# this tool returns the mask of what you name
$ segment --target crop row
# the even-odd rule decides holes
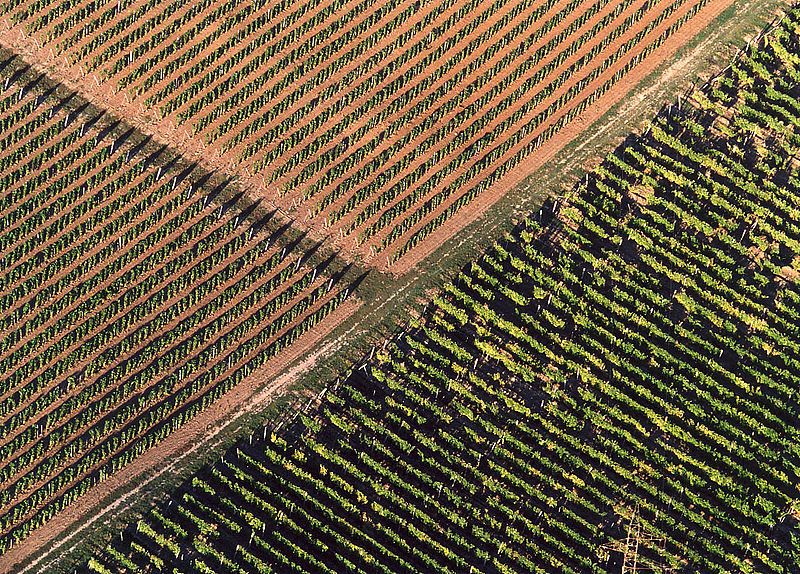
[[[170,433],[334,311],[350,293],[333,265],[302,246],[255,204],[245,206],[224,187],[127,131],[53,91],[48,98],[21,78],[0,93],[2,152],[4,194],[0,208],[2,222],[0,296],[1,321],[0,448],[0,549],[7,549],[80,495]]]
[[[386,249],[393,242],[403,238],[403,243],[390,255],[390,261],[397,261],[492,185],[500,185],[504,176],[542,146],[575,118],[590,108],[601,97],[624,80],[625,76],[642,62],[702,9],[706,2],[699,2],[679,18],[675,20],[656,38],[604,80],[599,86],[589,93],[584,89],[617,59],[633,48],[633,41],[623,45],[613,59],[605,60],[602,66],[580,82],[570,87],[569,91],[494,148],[471,167],[472,172],[467,174],[417,207],[415,211],[396,224],[382,241],[381,248]],[[376,233],[375,224],[363,230],[361,237],[370,237]],[[482,179],[476,181],[476,175],[485,174]],[[460,191],[460,195],[448,200],[454,193]],[[648,29],[652,29],[654,22],[649,22]],[[661,17],[657,21],[662,22],[667,18]]]
[[[562,201],[550,203],[472,263],[438,294],[424,317],[322,393],[315,411],[301,410],[280,429],[267,428],[242,441],[95,555],[86,566],[99,573],[154,569],[187,572],[619,572],[626,547],[642,568],[710,572],[791,572],[798,555],[796,484],[800,474],[798,438],[800,366],[800,229],[795,218],[800,182],[794,159],[800,147],[800,103],[794,93],[800,62],[790,54],[798,44],[800,12],[794,9],[763,45],[745,52],[721,78],[658,115],[644,134],[629,138]],[[644,535],[634,548],[630,526]]]
[[[512,168],[622,79],[706,4],[707,0],[618,0],[572,0],[568,1],[496,0],[490,2],[390,2],[377,6],[367,0],[340,0],[323,6],[314,0],[296,4],[210,0],[197,4],[182,1],[103,3],[42,1],[33,7],[10,3],[5,7],[15,20],[74,63],[90,61],[89,68],[159,114],[185,124],[249,172],[263,171],[274,190],[288,196],[334,234],[352,237],[352,248],[371,255],[387,249],[390,262],[402,257],[491,185],[497,185]]]

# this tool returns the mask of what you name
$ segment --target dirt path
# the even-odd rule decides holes
[[[311,352],[338,324],[355,313],[363,304],[355,298],[349,298],[325,319],[322,324],[306,333],[285,350],[271,359],[260,369],[247,378],[156,446],[147,450],[130,464],[94,487],[90,491],[29,536],[0,557],[0,571],[10,572],[29,556],[39,551],[45,551],[28,565],[19,570],[19,574],[43,569],[50,565],[62,555],[62,548],[80,537],[100,519],[120,513],[135,503],[140,491],[155,480],[181,466],[199,451],[218,443],[220,433],[233,426],[240,417],[264,408],[285,391],[304,373],[311,369],[317,362],[337,350],[346,334],[328,342]],[[111,495],[117,495],[110,504],[102,504]],[[77,527],[59,540],[66,530]]]
[[[459,211],[388,268],[394,275],[403,275],[433,252],[446,240],[478,218],[507,192],[543,165],[565,146],[590,127],[592,123],[601,117],[662,63],[677,52],[687,42],[712,22],[727,8],[732,4],[734,0],[711,0],[708,4],[632,70],[626,77],[625,85],[629,89],[613,89],[606,92],[586,110],[560,130],[541,147],[508,173],[501,181],[493,185],[470,202],[468,207]],[[678,73],[680,67],[672,72]]]
[[[205,324],[214,319],[218,315],[224,312],[229,308],[234,305],[248,293],[240,293],[235,299],[230,302],[224,307],[220,308],[217,312],[204,322]],[[53,386],[51,385],[46,388],[41,389],[36,393],[27,401],[9,414],[12,416],[17,412],[25,407],[32,400],[34,400],[39,397],[42,393],[46,391]],[[184,191],[181,189],[177,189],[169,193],[159,202],[153,205],[148,211],[152,211],[176,194],[180,194]],[[235,258],[246,250],[253,246],[251,245],[243,245],[239,250],[228,256],[228,258],[219,265],[225,264]],[[39,419],[46,415],[49,412],[58,407],[65,398],[63,396],[62,399],[48,406],[46,410],[36,414]],[[0,443],[0,444],[4,444],[11,440],[13,440],[18,433],[25,429],[23,427],[18,427],[12,434],[5,437]],[[106,280],[106,283],[113,280],[122,273],[126,272],[131,266],[137,263],[136,259],[135,261],[129,263],[128,266],[120,270],[116,275],[111,277]],[[25,448],[17,449],[14,456],[17,457],[21,456],[26,451],[34,445],[30,443]],[[210,299],[214,294],[210,292],[203,300],[199,301],[195,304],[195,308]],[[288,287],[288,284],[281,284],[279,289],[272,294],[273,297],[280,294],[284,289]],[[98,398],[93,399],[95,402],[104,396],[119,385],[115,385],[113,388],[104,390],[102,395]],[[108,343],[112,345],[123,337],[125,333],[121,333],[113,340]],[[91,357],[85,358],[83,362],[75,367],[78,371],[83,363],[84,364],[94,356],[98,354],[96,353]],[[96,332],[106,326],[104,325],[99,325],[87,336],[91,336],[95,332]],[[70,416],[77,416],[89,405],[85,405],[80,409]],[[11,480],[15,479],[24,469],[18,469],[14,476],[8,478]],[[138,321],[136,325],[132,325],[131,328],[138,326],[147,321],[147,316],[142,321]],[[317,282],[324,282],[326,279],[323,274],[320,274]],[[181,253],[185,252],[191,245],[187,247],[186,246],[177,254],[173,255],[173,258]],[[220,222],[206,233],[212,232],[222,224]],[[292,262],[287,262],[286,264],[279,267],[276,272],[280,272],[280,270],[290,264]],[[171,325],[177,325],[176,321],[180,318],[176,318],[171,324],[166,326],[165,328],[171,328]],[[195,219],[208,214],[207,211],[198,215]],[[266,255],[262,254],[261,258],[273,255],[269,251]],[[66,424],[70,418],[63,420],[60,425]],[[182,228],[178,228],[174,233],[178,233],[181,232]],[[161,308],[154,310],[150,315],[151,316]],[[248,292],[257,287],[258,283],[251,288]],[[74,303],[73,307],[81,302],[80,300]],[[276,312],[283,312],[283,308],[276,310]],[[33,487],[26,487],[26,491],[31,488],[35,488],[35,484]],[[150,336],[147,340],[143,341],[143,344],[147,342],[151,338]],[[43,364],[42,368],[46,368],[48,366]],[[83,386],[90,383],[88,381],[81,386]],[[113,238],[107,240],[106,244],[113,239]],[[195,281],[195,284],[199,282],[200,278]],[[137,222],[134,221],[129,224],[132,225]],[[65,349],[65,353],[72,349]],[[34,464],[37,460],[35,460],[30,463]],[[244,272],[243,270],[238,274],[240,275]],[[126,400],[130,399],[132,397],[126,397]],[[24,426],[30,426],[30,422]],[[140,175],[139,178],[144,177],[144,175]],[[272,251],[278,248],[275,246]],[[20,344],[22,344],[26,341],[21,341]],[[263,280],[268,280],[269,276]],[[42,457],[37,457],[38,461]],[[48,325],[44,325],[42,328],[46,327]],[[35,333],[31,333],[30,335],[35,335]],[[168,236],[165,241],[169,240]],[[218,265],[215,269],[219,269]],[[234,325],[228,327],[233,328]],[[165,281],[169,279],[170,278],[166,278]],[[76,345],[80,343],[79,340]],[[82,432],[86,429],[82,429]],[[69,440],[69,437],[65,438]],[[39,482],[45,479],[43,478]],[[199,240],[203,238],[198,238]],[[131,351],[132,353],[135,349]],[[57,446],[62,446],[61,444]]]

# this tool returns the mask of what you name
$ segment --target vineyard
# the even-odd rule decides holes
[[[477,197],[497,198],[576,134],[557,142],[553,138],[582,116],[596,117],[664,59],[669,44],[676,49],[689,22],[706,21],[730,4],[730,0],[507,0],[455,2],[392,0],[381,4],[364,0],[280,2],[230,0],[4,1],[0,10],[10,29],[0,34],[0,42],[25,44],[50,68],[127,119],[137,118],[160,139],[243,182],[249,193],[288,213],[319,238],[328,237],[353,257],[399,274],[432,249],[417,247],[428,240],[436,246],[480,212]]]
[[[795,572],[800,560],[800,427],[800,211],[800,91],[800,9],[794,9],[770,35],[746,49],[724,74],[662,111],[642,134],[630,137],[562,201],[552,202],[476,260],[440,292],[425,315],[317,398],[318,405],[244,440],[95,554],[86,567],[93,572],[527,572],[589,573],[620,572],[632,554],[639,567],[658,572]]]
[[[151,143],[123,123],[108,116],[18,64],[14,58],[4,58],[0,75],[0,229],[0,333],[0,554],[101,482],[175,431],[273,357],[321,324],[350,294],[343,265],[332,256],[322,257],[272,220],[273,214],[230,194],[225,182]]]

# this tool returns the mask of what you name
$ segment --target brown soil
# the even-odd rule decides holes
[[[370,162],[373,156],[378,154],[387,149],[398,140],[411,132],[414,127],[426,119],[422,116],[414,119],[387,139],[368,157],[327,186],[332,189]],[[489,83],[466,99],[460,106],[441,119],[437,124],[419,135],[415,141],[420,143],[438,130],[466,107],[476,101],[502,80],[498,79]],[[534,52],[548,43],[566,28],[572,19],[567,18],[546,34],[530,47],[530,51]],[[345,196],[334,201],[324,212],[326,214],[334,211],[347,201],[351,196],[371,183],[381,173],[379,172],[360,182],[356,188]],[[598,20],[612,7],[614,3],[610,3],[605,8],[565,39],[565,43],[570,42]],[[419,164],[423,163],[428,157],[422,157],[406,168],[385,185],[384,191],[405,175],[412,172]],[[421,100],[425,100],[439,85],[439,82],[397,112],[401,114]],[[533,74],[555,58],[561,50],[553,50],[529,73]],[[426,156],[449,144],[457,132],[454,131],[427,152]],[[495,56],[483,65],[483,69],[489,69],[498,62],[507,54],[507,50],[500,50]],[[352,213],[335,224],[339,228],[351,231],[349,222],[357,213]],[[522,78],[495,97],[492,101],[499,101],[508,93],[514,90],[525,78]],[[549,19],[569,2],[565,0],[543,16],[542,20]],[[381,213],[402,199],[409,191],[394,199],[382,209]],[[379,212],[358,227],[362,228],[367,227],[370,222],[380,216]],[[442,83],[457,73],[457,66],[440,81]],[[464,148],[482,134],[478,134],[459,148]],[[352,128],[356,129],[370,118],[366,118]],[[375,198],[371,197],[362,201],[371,203]],[[522,37],[515,42],[515,46],[522,43]],[[390,166],[386,166],[382,171],[386,171]],[[489,107],[492,103],[488,103],[485,107]],[[456,151],[451,157],[457,156]],[[537,30],[531,30],[532,35]],[[580,12],[580,8],[575,11]]]
[[[395,275],[403,275],[433,252],[445,241],[459,230],[478,218],[510,189],[517,185],[544,164],[560,150],[588,128],[661,64],[732,4],[732,0],[711,0],[703,9],[670,37],[627,75],[625,83],[628,89],[621,88],[609,90],[592,105],[548,140],[544,146],[529,156],[513,169],[500,181],[471,201],[468,208],[459,210],[455,216],[446,221],[419,244],[392,265],[390,271]]]
[[[312,350],[340,323],[355,313],[362,303],[354,298],[348,298],[317,327],[309,331],[214,403],[182,426],[179,432],[173,433],[154,448],[149,449],[121,470],[95,486],[86,494],[0,557],[0,571],[10,572],[32,554],[46,548],[51,552],[88,527],[105,514],[115,510],[117,506],[134,497],[146,484],[171,471],[214,439],[227,424],[243,415],[263,408],[288,389],[297,378],[312,367],[323,356],[336,350],[325,346],[308,355],[298,364],[298,359]],[[124,495],[109,506],[102,503],[111,495],[121,492],[124,487]],[[79,530],[60,542],[54,542],[69,529],[79,525]]]
[[[320,300],[305,311],[294,321],[289,325],[285,327],[268,342],[265,344],[270,344],[286,333],[296,325],[302,322],[304,318],[309,316],[322,306],[330,297],[335,296],[337,291],[333,291],[330,295]],[[295,298],[292,300],[296,302],[300,298],[310,293],[312,289],[325,282],[327,279],[324,275],[320,274],[313,286],[306,289]],[[289,350],[283,353],[283,356],[287,356],[287,353],[299,352],[303,347],[302,342],[296,342],[291,346]],[[314,336],[322,336],[326,329],[323,326],[331,324],[331,318],[324,319],[322,331],[319,327],[312,329],[317,335]],[[283,306],[275,312],[279,314],[286,312],[288,306]],[[82,218],[90,217],[99,207],[93,209],[91,213],[85,214]],[[352,306],[352,303],[349,301],[345,303],[345,309]],[[228,326],[232,329],[240,321],[236,321]],[[109,241],[105,241],[101,247],[107,245]],[[286,285],[281,285],[279,291],[286,287]],[[340,315],[340,312],[335,312],[333,316]],[[231,368],[235,368],[239,365],[232,365]],[[79,181],[73,185],[80,185]],[[244,296],[246,294],[240,294],[240,298]],[[308,336],[304,336],[303,339],[308,339]],[[224,357],[220,357],[219,360],[224,360]],[[53,238],[53,240],[57,240],[57,238]],[[81,261],[85,259],[85,257],[81,259]],[[329,328],[333,328],[334,324]],[[158,206],[154,206],[153,209],[157,207]]]
[[[602,32],[587,41],[582,47],[582,51],[569,56],[559,66],[548,73],[538,85],[556,85],[555,91],[530,112],[534,114],[547,107],[579,80],[579,72],[570,77],[570,81],[559,84],[561,75],[577,62],[584,52],[601,43],[608,36]],[[520,98],[482,130],[463,143],[452,153],[451,157],[457,157],[485,133],[489,132],[514,114],[525,102],[526,98]],[[419,206],[429,197],[447,188],[448,184],[466,172],[483,154],[476,154],[473,158],[455,170],[426,195],[414,204]],[[641,19],[637,24],[627,30],[626,34],[605,48],[589,65],[600,62],[628,37],[644,26]],[[592,18],[574,34],[564,40],[564,44],[571,42],[580,36],[603,18],[612,6],[608,6]],[[522,76],[510,85],[490,103],[486,107],[492,106],[517,90],[527,78]],[[370,238],[365,247],[374,246],[377,250],[382,239],[392,231],[391,225],[387,224]],[[375,215],[362,224],[361,229],[365,229],[402,198],[402,196],[391,202]],[[633,13],[639,7],[635,2],[627,11],[619,15],[609,27],[608,32],[619,25],[626,16]],[[529,72],[529,76],[533,76],[537,71],[553,61],[559,52],[549,54],[536,69]],[[445,147],[457,133],[452,133],[428,151],[429,154]],[[411,173],[428,158],[422,156],[402,172]],[[441,121],[443,125],[460,110],[456,110]],[[514,129],[523,124],[524,120],[514,124]],[[662,4],[668,4],[672,0],[662,0]],[[438,214],[434,211],[426,220]],[[408,209],[402,216],[411,215]],[[494,143],[495,146],[502,144],[502,140]],[[472,99],[464,104],[472,103]],[[491,171],[487,169],[481,173]]]
[[[800,281],[800,271],[794,267],[788,265],[781,267],[781,268],[778,274],[780,278],[788,282],[796,283]]]
[[[125,82],[125,90],[132,95],[145,93],[144,85],[146,81],[155,76],[157,72],[157,65],[145,72],[136,80],[131,79],[132,73],[147,62],[147,58],[154,56],[163,50],[163,46],[177,40],[186,34],[192,33],[191,38],[175,51],[171,52],[159,63],[163,66],[170,65],[181,58],[192,46],[200,43],[214,33],[214,26],[209,26],[193,31],[216,7],[212,6],[206,10],[201,11],[192,19],[174,31],[161,42],[162,46],[158,46],[139,59],[135,60],[127,67],[113,75],[112,70],[116,61],[128,59],[130,57],[122,52],[103,64],[103,76]],[[211,42],[207,48],[197,54],[196,59],[201,59],[223,43],[228,36],[220,33],[217,38]],[[186,70],[184,65],[165,78],[154,83],[151,89],[156,90],[159,84],[173,80],[175,76]],[[226,15],[225,20],[235,18],[244,8],[240,2],[239,8]],[[256,17],[261,12],[251,13],[249,18],[243,21],[243,25],[247,24],[250,18]],[[165,20],[153,33],[158,33],[167,25]]]
[[[607,48],[596,60],[601,60],[603,56],[614,51],[618,45],[625,41],[627,38],[632,36],[637,30],[637,28],[631,28],[616,42]],[[581,55],[577,54],[572,56],[565,61],[559,68],[548,75],[548,78],[555,76],[565,69]],[[569,87],[569,85],[565,85],[560,89],[540,107],[545,107],[549,101],[553,101],[557,98],[559,94],[565,92]],[[402,173],[407,173],[413,170],[416,166],[422,162],[426,158],[421,158],[414,163],[414,164],[410,166],[395,178],[396,180],[404,174]],[[406,193],[391,201],[388,205],[383,208],[383,212],[390,208],[394,204],[401,200],[406,195],[411,192]],[[590,26],[604,14],[602,10],[601,13],[597,15],[589,22],[585,24],[581,31]],[[376,213],[361,226],[363,228],[368,227],[370,221],[373,221],[380,217],[380,213]],[[463,172],[463,170],[459,170],[447,179],[452,180]],[[600,39],[596,38],[583,47],[587,49]],[[369,259],[372,249],[368,252],[365,248],[362,254]],[[436,146],[436,149],[440,148],[448,142],[446,140]],[[343,176],[340,180],[334,182],[330,185],[333,187],[347,176]],[[334,207],[339,202],[347,200],[347,196],[334,203]],[[618,68],[622,66],[626,60],[625,60],[624,56],[621,60],[622,63],[618,65]],[[383,236],[391,230],[386,228],[385,231],[379,235]],[[375,246],[376,241],[372,241],[372,245],[367,246],[371,248]],[[614,69],[612,68],[611,72],[605,75],[607,76],[613,74]],[[625,15],[621,15],[617,19],[619,22]],[[669,26],[669,22],[662,24],[663,27]],[[377,153],[386,146],[384,145],[374,153]],[[443,205],[442,209],[445,209],[450,203]],[[636,5],[629,9],[629,12],[635,9]],[[504,115],[508,115],[514,111],[510,110]],[[462,148],[471,142],[467,142],[461,146]],[[515,86],[511,86],[508,90],[513,90]],[[445,187],[445,185],[439,185],[440,189]],[[685,5],[683,9],[688,9],[688,5]],[[435,149],[429,150],[432,154],[435,150]],[[641,42],[644,45],[648,42]],[[504,118],[499,118],[498,121],[500,121]],[[676,16],[677,18],[680,14],[679,12]],[[541,128],[543,130],[546,126],[546,125]],[[436,216],[435,212],[432,216]],[[341,231],[341,226],[338,227]],[[657,11],[655,8],[653,11]],[[456,153],[453,155],[457,155],[457,151]],[[329,209],[325,211],[331,211]],[[422,225],[426,222],[422,222]],[[345,219],[350,219],[349,217]]]

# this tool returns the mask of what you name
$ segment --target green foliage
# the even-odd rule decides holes
[[[639,547],[641,561],[697,572],[791,572],[800,557],[794,519],[800,452],[800,296],[796,274],[800,177],[794,168],[780,174],[774,167],[800,151],[800,109],[789,63],[799,40],[800,10],[794,10],[762,51],[750,51],[701,93],[657,116],[647,133],[630,139],[580,186],[559,212],[546,208],[472,264],[434,299],[426,317],[333,389],[316,416],[301,414],[278,447],[273,439],[242,446],[202,475],[217,495],[213,499],[173,501],[177,509],[159,509],[181,523],[186,535],[162,527],[163,535],[185,548],[197,547],[202,530],[179,517],[193,513],[220,524],[220,535],[187,565],[193,571],[256,563],[238,556],[240,547],[277,570],[352,572],[604,572],[619,567],[619,553],[606,550],[624,538],[633,511],[653,541]],[[119,554],[144,565],[132,541],[115,542],[95,559],[113,572],[124,569]],[[648,187],[646,201],[632,194],[644,181]],[[241,531],[221,525],[221,514]]]

